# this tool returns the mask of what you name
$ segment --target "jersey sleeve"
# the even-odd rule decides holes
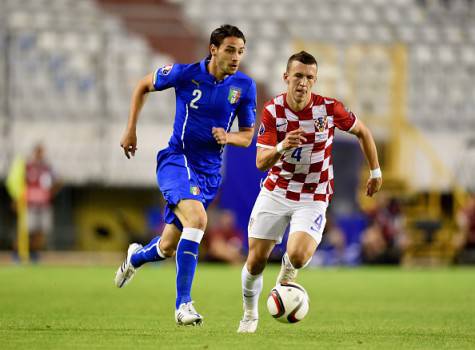
[[[170,64],[172,65],[167,65],[159,68],[155,71],[154,75],[153,84],[155,90],[159,91],[167,89],[171,87],[176,87],[180,79],[183,69],[184,65],[180,64]]]
[[[261,117],[261,123],[258,132],[257,143],[255,144],[259,147],[268,148],[273,148],[277,143],[277,137],[276,120],[270,112],[264,107]]]
[[[357,119],[355,115],[339,101],[335,100],[334,104],[333,121],[335,126],[339,129],[345,131],[350,131],[356,124]]]
[[[237,110],[238,123],[239,127],[243,127],[248,128],[253,127],[255,123],[256,113],[256,95],[257,97],[256,89],[256,85],[254,81],[252,81],[251,85],[247,91],[246,95],[243,97]]]

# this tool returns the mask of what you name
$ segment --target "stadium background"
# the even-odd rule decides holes
[[[26,157],[38,141],[44,142],[50,162],[64,184],[55,201],[55,220],[52,245],[53,251],[82,252],[123,252],[131,237],[131,231],[143,237],[156,226],[163,203],[155,184],[154,164],[157,150],[166,146],[169,137],[174,113],[174,92],[156,93],[150,96],[141,115],[138,130],[139,150],[133,160],[126,160],[118,144],[125,126],[131,92],[138,79],[160,66],[175,62],[192,62],[206,56],[210,31],[223,23],[236,24],[247,37],[247,52],[241,68],[258,82],[259,108],[265,100],[286,89],[281,79],[287,58],[295,51],[304,49],[314,54],[319,62],[317,92],[343,100],[371,129],[377,142],[384,176],[384,192],[401,200],[406,218],[406,230],[415,243],[405,253],[405,263],[450,263],[454,257],[452,238],[457,232],[455,214],[464,203],[467,193],[475,189],[475,16],[475,2],[470,0],[330,0],[280,1],[166,0],[0,0],[0,177],[5,180],[12,161],[18,155]],[[367,168],[355,138],[337,132],[334,150],[336,195],[332,204],[334,215],[353,250],[358,250],[361,232],[367,223],[363,210],[375,205],[375,200],[365,198],[362,191],[367,177]],[[233,209],[243,232],[263,174],[254,169],[255,148],[239,149],[228,147],[223,170],[224,182],[216,207]],[[0,188],[0,246],[3,262],[9,261],[9,251],[15,238],[15,217],[6,188]]]

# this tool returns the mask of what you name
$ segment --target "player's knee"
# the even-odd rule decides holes
[[[206,213],[201,213],[188,217],[186,221],[186,226],[189,227],[199,229],[204,231],[206,227],[207,223],[207,218]]]
[[[257,275],[261,273],[262,273],[265,268],[266,264],[266,259],[257,257],[258,256],[249,256],[246,263],[246,268],[247,266],[248,272],[252,275]]]
[[[298,251],[288,252],[289,259],[293,267],[298,269],[304,267],[309,260],[312,256],[313,255],[309,252],[302,250]]]

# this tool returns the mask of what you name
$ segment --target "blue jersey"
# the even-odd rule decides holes
[[[237,115],[239,127],[254,127],[256,108],[256,85],[252,79],[239,71],[218,82],[207,70],[208,59],[192,64],[175,64],[160,68],[155,72],[153,85],[156,90],[162,90],[174,87],[176,95],[176,111],[172,136],[169,141],[169,148],[175,152],[184,154],[187,161],[195,170],[205,173],[215,173],[219,171],[221,164],[223,147],[217,143],[212,134],[212,127],[223,127],[228,133]]]

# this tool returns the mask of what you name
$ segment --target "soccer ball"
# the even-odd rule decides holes
[[[300,285],[296,283],[289,283],[279,284],[272,288],[272,289],[267,300],[267,307],[270,314],[277,320],[283,323],[295,323],[303,319],[309,311],[309,299],[306,290]]]

